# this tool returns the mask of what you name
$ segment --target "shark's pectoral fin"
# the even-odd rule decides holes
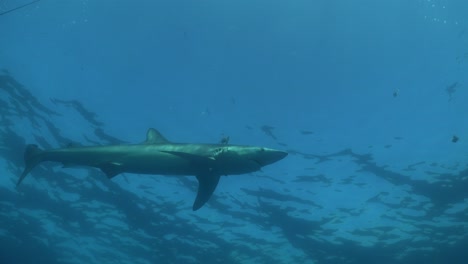
[[[99,167],[106,175],[110,180],[112,178],[123,172],[122,167],[123,166],[119,163],[111,162],[113,163],[106,163],[99,166]]]
[[[199,183],[198,191],[197,196],[193,205],[193,211],[195,211],[202,207],[210,198],[215,190],[220,178],[220,175],[214,175],[208,174],[206,175],[200,175],[196,177]]]

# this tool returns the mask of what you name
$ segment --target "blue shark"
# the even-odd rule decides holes
[[[150,128],[147,133],[146,140],[140,144],[97,146],[88,146],[72,147],[44,150],[33,144],[27,145],[24,156],[25,162],[25,167],[18,181],[17,186],[22,182],[32,169],[40,163],[46,161],[58,162],[67,166],[72,165],[96,167],[101,170],[108,178],[112,178],[122,173],[165,175],[195,176],[198,181],[198,191],[192,209],[195,211],[199,209],[209,200],[217,186],[221,176],[245,174],[261,170],[264,166],[274,163],[286,157],[289,153],[282,151],[264,147],[224,144],[202,144],[174,143],[168,140],[156,129]]]

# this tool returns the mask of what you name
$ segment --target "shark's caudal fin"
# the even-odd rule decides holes
[[[17,183],[17,187],[21,183],[26,176],[37,164],[41,162],[40,157],[41,159],[41,153],[44,153],[43,152],[37,145],[33,144],[32,144],[27,145],[24,155],[25,167],[25,168],[19,179]]]
[[[197,196],[193,205],[193,211],[195,211],[202,207],[210,198],[216,187],[219,181],[220,177],[220,175],[200,175],[202,176],[197,176],[197,181],[198,179],[199,185],[197,195]]]

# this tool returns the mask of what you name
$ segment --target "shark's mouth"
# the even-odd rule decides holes
[[[256,165],[260,168],[263,166],[262,163],[261,164],[258,160],[252,159],[251,160],[254,164],[255,162],[255,166]]]

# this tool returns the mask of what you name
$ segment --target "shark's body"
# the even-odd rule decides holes
[[[25,160],[26,166],[17,184],[18,186],[29,172],[38,164],[43,161],[53,161],[62,163],[66,165],[81,165],[99,168],[110,178],[124,172],[128,173],[170,175],[192,175],[197,177],[199,184],[197,196],[192,209],[197,210],[203,206],[211,196],[218,183],[220,176],[242,174],[258,171],[262,167],[280,160],[287,156],[286,152],[261,147],[220,144],[193,144],[173,143],[164,138],[156,129],[149,129],[144,144],[85,147],[75,147],[47,150],[41,150],[35,145],[28,145],[25,152]]]

